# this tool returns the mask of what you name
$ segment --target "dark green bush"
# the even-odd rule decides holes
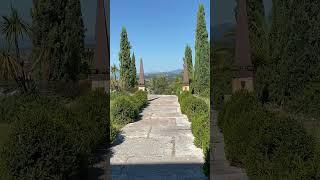
[[[76,100],[73,105],[70,109],[75,115],[76,121],[72,122],[68,122],[71,126],[79,128],[76,132],[78,131],[82,132],[76,135],[79,140],[80,145],[85,145],[84,152],[89,154],[94,150],[109,137],[110,132],[108,127],[110,123],[109,114],[109,96],[99,89],[88,94],[87,96],[83,96]]]
[[[220,125],[223,129],[226,146],[225,147],[227,157],[232,163],[236,163],[243,166],[250,177],[267,177],[271,178],[280,177],[293,177],[296,179],[315,179],[319,167],[316,161],[317,153],[315,139],[308,135],[303,126],[296,121],[284,114],[268,112],[259,104],[257,99],[252,94],[245,92],[236,92],[231,98],[223,107],[219,116]]]
[[[53,111],[47,106],[39,106],[22,112],[17,115],[17,120],[12,125],[12,131],[1,154],[3,160],[10,176],[19,178],[44,179],[65,178],[77,169],[78,167],[77,151],[74,146],[74,139],[69,135],[73,129],[66,129],[62,124],[57,121],[59,114],[64,113],[59,110]],[[56,105],[55,108],[59,108]]]
[[[95,91],[74,101],[67,109],[66,105],[54,100],[46,98],[37,98],[21,106],[13,118],[12,131],[8,141],[5,143],[5,147],[1,152],[1,159],[4,159],[5,173],[19,178],[26,177],[30,179],[67,179],[71,177],[77,177],[82,170],[87,170],[87,166],[91,164],[90,158],[97,147],[106,140],[109,135],[108,121],[109,119],[108,111],[109,105],[108,96],[102,91]]]
[[[204,157],[205,161],[203,167],[203,171],[206,176],[209,176],[210,174],[210,148],[206,148],[205,150],[204,148]]]

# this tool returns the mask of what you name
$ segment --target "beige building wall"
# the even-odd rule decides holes
[[[232,89],[233,93],[237,91],[238,90],[245,89],[249,91],[250,92],[252,92],[254,89],[253,82],[253,78],[251,77],[247,77],[249,78],[234,78],[232,81]]]
[[[184,91],[189,91],[189,86],[185,85],[182,87],[183,92]]]
[[[139,86],[138,89],[139,90],[145,91],[145,89],[146,91],[145,86]]]

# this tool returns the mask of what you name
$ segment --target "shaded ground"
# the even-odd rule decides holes
[[[149,106],[144,109],[141,115],[141,120],[127,125],[122,129],[122,133],[117,137],[123,140],[117,145],[112,148],[111,167],[111,179],[150,179],[154,180],[161,179],[171,180],[182,179],[196,180],[207,179],[202,172],[203,156],[202,149],[196,148],[193,142],[194,138],[191,131],[190,124],[186,116],[181,113],[179,104],[176,96],[154,95],[149,95]]]
[[[218,112],[212,109],[211,112],[211,144],[212,150],[210,158],[210,173],[212,177],[209,179],[220,180],[248,180],[248,178],[244,170],[230,165],[229,161],[225,158],[224,141],[223,135],[220,131],[217,125],[217,114]]]
[[[10,130],[10,125],[6,123],[0,123],[0,147],[8,137]]]

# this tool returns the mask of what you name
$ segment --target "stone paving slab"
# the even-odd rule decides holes
[[[202,166],[204,162],[203,157],[202,149],[198,148],[193,144],[194,138],[191,131],[191,124],[186,116],[181,113],[179,104],[176,96],[156,95],[148,95],[149,105],[140,113],[141,117],[138,121],[127,125],[122,129],[122,133],[118,137],[124,138],[123,142],[117,145],[112,148],[112,156],[110,160],[111,166],[111,179],[120,180],[126,180],[130,179],[135,180],[181,180],[204,180],[209,179],[202,173]]]

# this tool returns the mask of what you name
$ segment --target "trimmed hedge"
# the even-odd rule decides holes
[[[296,179],[315,179],[319,170],[319,155],[317,151],[315,139],[309,135],[301,124],[284,114],[277,113],[266,111],[254,95],[245,91],[239,91],[233,95],[229,101],[225,104],[219,114],[218,125],[224,132],[226,156],[231,162],[239,165],[245,168],[247,173],[250,177],[259,178],[261,177],[274,178],[294,177]]]
[[[20,179],[60,179],[79,178],[84,176],[87,171],[87,166],[91,164],[90,159],[99,144],[107,139],[108,131],[107,125],[108,123],[108,97],[104,92],[96,91],[78,99],[69,108],[57,101],[45,98],[39,98],[30,102],[25,104],[27,106],[21,106],[14,117],[14,121],[12,124],[12,130],[7,141],[1,151],[1,160],[2,160],[8,177],[14,177]]]
[[[187,115],[189,120],[191,121],[191,129],[193,134],[195,138],[194,140],[194,144],[198,147],[203,149],[204,156],[205,160],[205,162],[203,166],[203,170],[206,175],[209,176],[210,170],[210,134],[209,111],[209,107],[206,102],[198,98],[187,92],[184,92],[179,95],[178,99],[180,104],[181,110],[181,112]]]
[[[209,112],[209,108],[205,101],[202,100],[188,93],[184,92],[179,97],[179,102],[181,107],[181,111],[182,113],[187,115],[190,121],[190,119],[197,114],[201,113],[205,113],[208,114]]]
[[[111,116],[111,123],[110,127],[111,127],[110,141],[113,142],[120,131],[121,127],[122,127],[126,124],[132,122],[137,119],[140,111],[146,106],[148,101],[147,97],[147,93],[144,91],[138,90],[140,91],[137,91],[131,95],[126,93],[116,92],[118,93],[113,93],[111,94],[112,98],[110,110]]]
[[[111,113],[111,122],[115,122],[114,121],[121,124],[127,124],[125,123],[133,122],[134,118],[137,116],[138,110],[136,106],[133,103],[130,97],[126,96],[121,96],[117,98],[112,102],[110,111]]]

